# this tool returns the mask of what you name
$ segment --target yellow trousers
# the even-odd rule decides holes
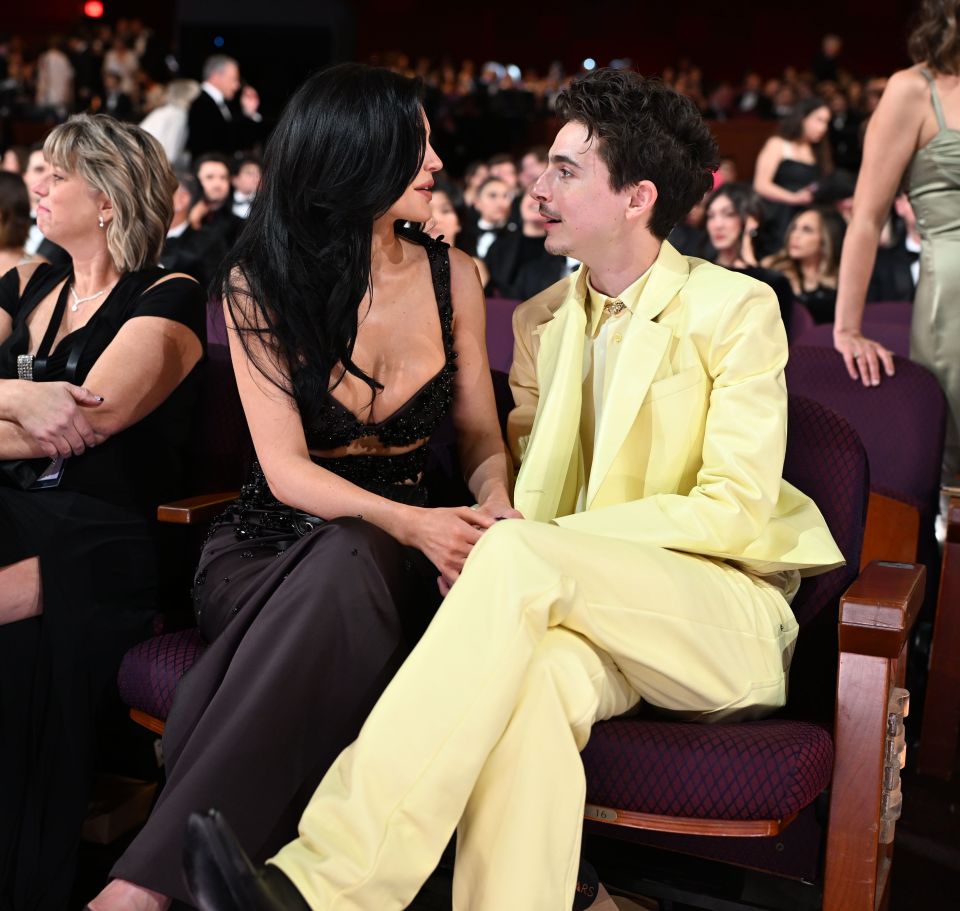
[[[388,911],[405,908],[435,867],[454,830],[458,830],[453,907],[459,911],[567,911],[572,903],[578,866],[586,781],[579,756],[594,722],[626,712],[643,699],[696,720],[756,717],[782,704],[797,625],[779,590],[726,564],[701,557],[612,540],[541,523],[503,521],[484,534],[427,632],[377,703],[357,739],[330,768],[304,812],[296,839],[273,858],[315,910]]]

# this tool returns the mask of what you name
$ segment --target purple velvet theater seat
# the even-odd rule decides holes
[[[121,698],[125,704],[160,720],[165,720],[171,708],[176,687],[180,679],[207,648],[196,628],[160,635],[140,643],[125,654],[118,675],[118,685]]]
[[[905,358],[909,357],[909,345],[910,329],[909,324],[877,322],[864,322],[864,332],[868,337],[882,344],[899,356]],[[814,347],[833,348],[833,323],[816,324],[803,332],[795,335],[791,340],[792,345]]]
[[[515,300],[496,298],[488,298],[486,304],[486,338],[490,368],[508,374],[512,363],[513,345],[512,315],[519,302]]]
[[[701,819],[768,820],[787,818],[809,804],[829,785],[834,755],[831,735],[821,727],[810,723],[773,720],[734,724],[701,724],[623,719],[604,723],[582,754],[588,782],[587,802],[631,812]]]
[[[801,628],[790,676],[790,702],[777,717],[759,721],[701,724],[645,718],[621,718],[597,724],[583,753],[588,803],[621,811],[697,819],[740,821],[785,819],[811,806],[831,781],[834,753],[830,731],[836,676],[836,630],[838,598],[857,575],[868,496],[866,451],[850,423],[815,401],[792,395],[789,401],[789,431],[784,477],[815,500],[847,561],[846,565],[804,580],[792,606]],[[788,875],[810,876],[819,853],[815,830],[812,847],[797,852],[783,868]],[[716,854],[710,839],[689,838],[683,850],[703,856]],[[737,863],[740,842],[748,852],[755,838],[721,838]],[[630,839],[655,845],[662,840],[656,833],[633,830]]]
[[[816,325],[812,315],[806,306],[798,301],[794,301],[792,305],[789,341],[793,343]]]
[[[878,387],[865,387],[849,378],[841,355],[830,348],[799,345],[792,347],[786,371],[787,386],[790,391],[822,403],[847,419],[853,426],[862,440],[869,456],[871,490],[916,507],[920,514],[920,539],[917,560],[928,568],[928,587],[935,592],[939,562],[934,525],[939,505],[940,478],[946,419],[946,400],[936,378],[926,368],[900,357],[895,358],[895,376],[884,378]]]
[[[870,303],[865,306],[863,317],[864,326],[876,323],[883,323],[905,325],[909,326],[912,320],[913,306],[912,302],[906,301],[887,301]]]

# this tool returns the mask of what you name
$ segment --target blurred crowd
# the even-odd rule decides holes
[[[747,69],[740,80],[712,80],[690,59],[664,69],[661,78],[692,99],[707,118],[717,122],[765,124],[769,136],[753,163],[726,157],[715,177],[714,194],[695,207],[670,238],[681,251],[751,272],[779,289],[785,322],[790,325],[792,303],[800,301],[817,321],[832,320],[840,252],[860,162],[864,130],[886,85],[882,77],[855,77],[844,67],[842,39],[827,34],[805,67],[789,65],[775,77]],[[60,122],[76,111],[105,112],[121,120],[137,121],[162,142],[179,180],[164,264],[206,281],[238,234],[257,192],[262,148],[269,132],[255,87],[243,83],[240,62],[221,54],[210,58],[197,79],[182,78],[177,60],[142,21],[121,19],[115,24],[82,29],[33,48],[16,36],[0,41],[0,119],[8,136],[12,121]],[[417,59],[392,51],[369,61],[422,80],[433,142],[446,163],[433,194],[434,220],[426,229],[473,254],[488,294],[523,300],[569,273],[577,264],[544,253],[544,223],[535,200],[526,195],[545,165],[555,98],[574,76],[598,64],[587,59],[573,72],[556,61],[544,72],[510,63]],[[904,195],[891,213],[869,299],[910,299],[915,284],[916,230]],[[44,166],[40,144],[25,148],[4,140],[3,169],[23,175],[28,188]],[[6,260],[22,255],[56,256],[30,221],[29,235],[20,251],[17,232],[8,232]],[[619,58],[607,65],[631,69],[642,62]]]

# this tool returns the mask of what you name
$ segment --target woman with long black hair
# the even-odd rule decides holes
[[[345,63],[309,78],[290,102],[266,151],[262,184],[245,230],[220,276],[236,378],[259,460],[238,500],[216,524],[202,552],[194,593],[199,627],[211,646],[182,682],[163,739],[169,779],[151,818],[112,872],[116,879],[90,904],[94,911],[165,909],[171,897],[189,901],[180,871],[182,838],[188,813],[211,803],[227,810],[248,853],[264,860],[294,834],[301,809],[335,756],[354,739],[363,721],[485,529],[499,518],[518,515],[509,505],[505,451],[499,430],[485,349],[482,294],[471,258],[417,231],[397,229],[398,222],[425,223],[430,217],[430,189],[441,162],[431,147],[416,83],[385,70]],[[456,426],[461,464],[477,508],[430,508],[423,482],[427,441],[449,408]]]

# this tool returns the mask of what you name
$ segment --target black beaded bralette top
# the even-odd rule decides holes
[[[442,338],[446,359],[443,367],[391,415],[379,422],[363,422],[329,392],[321,406],[306,410],[300,402],[301,412],[311,411],[317,416],[305,430],[308,449],[328,450],[343,447],[359,439],[373,437],[385,446],[407,446],[429,437],[436,429],[452,404],[456,354],[453,348],[453,316],[450,285],[450,264],[447,244],[433,239],[421,232],[400,230],[399,235],[424,247],[427,254],[440,319]]]
[[[392,414],[378,422],[364,422],[327,391],[324,402],[309,409],[298,401],[301,412],[315,415],[304,429],[308,448],[312,450],[331,450],[346,446],[358,439],[375,438],[384,446],[408,446],[428,439],[436,430],[452,405],[457,353],[453,345],[453,322],[448,245],[419,231],[401,230],[398,235],[424,247],[427,255],[439,314],[443,344],[446,357],[444,366]],[[427,461],[427,448],[425,444],[402,454],[355,454],[329,457],[310,454],[315,463],[374,493],[391,499],[416,505],[426,505],[427,493],[420,484]],[[275,503],[258,464],[254,464],[253,471],[237,502],[240,507],[272,508]]]

